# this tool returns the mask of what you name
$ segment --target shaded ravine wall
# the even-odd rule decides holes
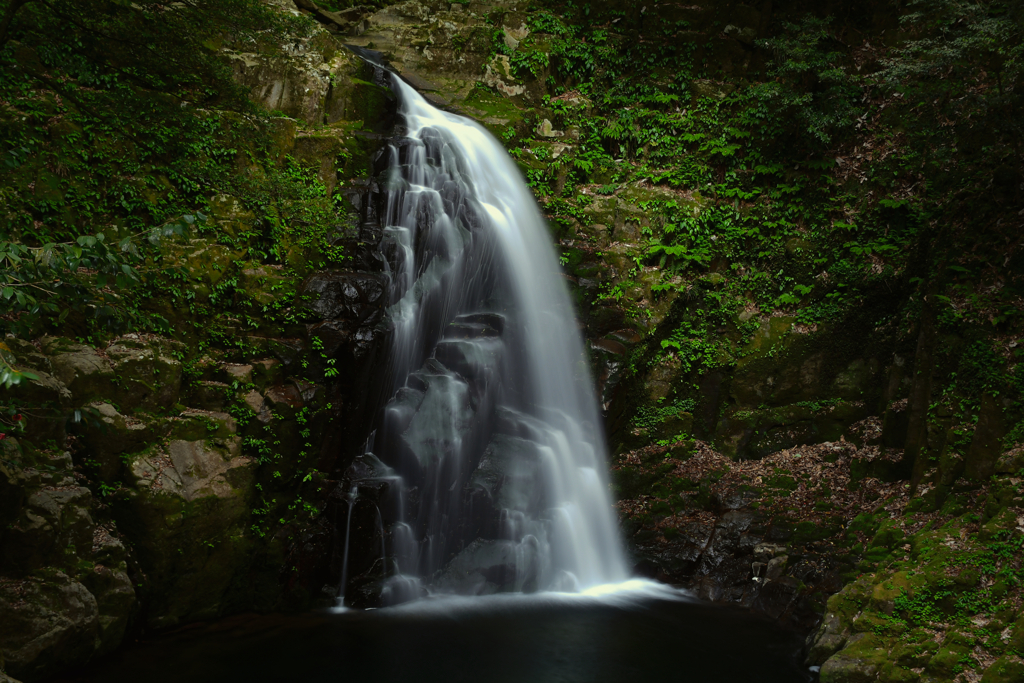
[[[789,310],[732,309],[710,332],[728,358],[712,371],[689,370],[663,343],[714,305],[734,272],[729,261],[713,260],[687,277],[685,286],[661,291],[668,276],[642,260],[648,234],[670,220],[661,209],[669,201],[700,211],[716,206],[718,197],[597,168],[581,183],[570,162],[582,155],[580,122],[600,108],[571,90],[556,104],[551,65],[528,77],[515,74],[492,38],[499,27],[511,52],[550,49],[555,39],[527,27],[538,9],[511,3],[404,3],[313,14],[322,27],[291,62],[268,63],[255,54],[232,54],[239,78],[268,109],[280,111],[274,135],[282,164],[289,154],[342,196],[351,221],[339,241],[353,258],[351,270],[317,274],[300,247],[288,252],[289,285],[311,295],[309,321],[260,327],[249,348],[195,350],[203,319],[159,300],[187,346],[145,335],[117,339],[99,349],[56,338],[9,344],[17,359],[42,376],[24,395],[58,407],[52,423],[29,421],[29,434],[4,441],[0,645],[8,673],[30,680],[111,650],[131,628],[157,628],[249,609],[283,609],[329,600],[339,561],[336,528],[346,504],[336,492],[351,458],[361,451],[375,399],[370,392],[384,343],[379,225],[373,212],[381,197],[372,156],[389,126],[390,96],[338,42],[380,50],[430,100],[481,121],[515,150],[524,174],[543,174],[549,193],[543,196],[586,332],[612,441],[627,463],[616,463],[620,496],[648,505],[639,516],[623,510],[638,570],[699,589],[706,598],[744,603],[805,630],[814,627],[827,597],[857,573],[880,573],[838,595],[855,603],[892,580],[871,557],[896,557],[905,532],[916,550],[929,551],[943,536],[917,541],[868,501],[867,541],[819,575],[799,573],[800,557],[818,559],[806,546],[826,540],[801,537],[796,520],[766,526],[753,497],[717,495],[712,479],[732,459],[796,452],[805,444],[847,441],[855,454],[837,456],[859,478],[897,480],[909,471],[900,456],[909,436],[934,459],[916,504],[923,512],[978,496],[992,536],[1020,502],[1002,440],[1015,419],[995,395],[984,398],[976,426],[941,412],[924,421],[928,392],[916,377],[946,378],[984,331],[929,335],[873,324],[885,313],[901,310],[914,294],[912,269],[876,278],[857,307],[830,324],[804,324]],[[723,98],[764,69],[768,55],[755,44],[805,9],[797,3],[764,2],[758,6],[716,3],[592,4],[623,42],[670,35],[704,70],[688,83],[689,106]],[[236,263],[237,255],[210,235],[196,234],[166,257],[180,260],[198,297],[207,296],[227,273],[238,274],[247,297],[274,302],[282,282],[275,267]],[[820,664],[848,643],[880,651],[880,643],[852,637],[872,624],[830,600],[814,664]],[[670,498],[676,481],[700,494],[692,511],[725,545],[708,544],[704,529],[689,536],[665,524],[677,510],[650,509]],[[886,39],[897,21],[886,2],[867,13],[838,2],[828,10],[852,30]],[[260,218],[230,197],[217,197],[210,206],[218,231],[240,233]],[[779,257],[788,267],[813,273],[818,245],[806,237],[792,237]],[[685,481],[673,468],[702,457],[706,442],[726,456]],[[68,459],[54,427],[85,406]],[[857,651],[831,661],[868,661],[862,680],[877,680],[882,668]],[[940,350],[928,368],[919,367],[919,344]],[[650,460],[672,472],[629,473]],[[556,203],[567,187],[587,202]],[[880,595],[871,605],[891,611],[894,595]],[[934,680],[952,680],[952,668],[935,665]],[[642,76],[653,81],[671,79],[672,73],[656,70]],[[969,646],[950,641],[943,652],[968,652]],[[991,490],[978,488],[994,471],[1000,478]],[[967,522],[964,533],[982,533],[979,522]],[[1014,614],[997,617],[1013,633]],[[124,387],[148,387],[137,396]]]
[[[215,194],[204,209],[209,218],[161,244],[161,266],[181,273],[180,280],[145,305],[169,322],[174,334],[129,333],[92,345],[54,332],[37,340],[4,339],[5,358],[36,377],[4,391],[4,398],[21,407],[24,429],[3,437],[0,475],[0,670],[21,680],[39,680],[113,651],[128,635],[245,611],[295,610],[331,601],[320,589],[338,581],[322,568],[332,529],[319,527],[328,494],[334,489],[333,473],[362,451],[375,412],[389,335],[383,316],[390,286],[377,248],[382,234],[377,212],[382,196],[372,165],[382,136],[393,126],[395,99],[364,64],[319,28],[293,46],[292,58],[272,62],[256,54],[231,54],[238,80],[252,88],[252,98],[279,112],[270,122],[269,148],[263,157],[264,130],[252,130],[253,149],[241,151],[239,173],[273,173],[289,167],[314,180],[307,210],[334,212],[330,244],[345,254],[345,269],[320,270],[324,257],[306,239],[283,237],[277,262],[255,256],[267,219],[232,195]],[[213,112],[232,125],[247,125],[232,114]]]

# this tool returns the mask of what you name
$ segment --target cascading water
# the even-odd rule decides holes
[[[393,343],[388,375],[394,396],[384,409],[369,453],[358,459],[359,485],[388,482],[377,501],[382,533],[389,543],[373,581],[384,603],[404,601],[426,591],[478,594],[510,591],[577,590],[628,578],[606,484],[606,453],[579,331],[544,221],[516,166],[494,138],[475,122],[433,108],[412,88],[392,75],[407,130],[389,148],[389,183],[383,249],[391,270]]]

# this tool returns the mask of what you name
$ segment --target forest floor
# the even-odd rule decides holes
[[[846,644],[847,648],[827,666],[873,667],[883,680],[981,680],[981,674],[998,661],[1001,670],[1018,667],[1024,642],[1021,581],[1021,533],[1024,526],[1020,472],[997,474],[988,483],[953,490],[937,510],[916,510],[906,480],[885,481],[869,474],[887,470],[902,457],[901,451],[842,440],[781,450],[760,460],[732,461],[699,440],[637,449],[612,458],[613,479],[620,495],[618,507],[637,570],[689,589],[704,599],[747,606],[785,626],[808,632],[808,664],[819,666]],[[878,425],[870,418],[859,426],[868,443]],[[1015,465],[1022,454],[1010,451],[1002,460]]]

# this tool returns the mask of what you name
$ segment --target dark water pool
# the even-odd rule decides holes
[[[375,681],[380,682],[511,683],[684,681],[688,683],[805,683],[810,679],[798,660],[799,638],[742,612],[686,600],[630,596],[591,600],[572,595],[527,598],[453,599],[429,601],[387,610],[281,616],[239,616],[142,640],[60,682],[146,683]]]

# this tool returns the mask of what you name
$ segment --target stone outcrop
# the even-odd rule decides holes
[[[278,354],[231,363],[203,357],[190,366],[199,369],[183,387],[183,345],[154,335],[118,336],[101,349],[50,336],[34,344],[12,343],[16,357],[54,371],[37,381],[49,388],[42,418],[69,424],[70,442],[35,438],[30,416],[23,443],[9,436],[0,442],[0,647],[8,674],[32,681],[115,648],[130,627],[159,628],[293,599],[285,596],[277,578],[286,548],[284,539],[254,532],[274,508],[262,492],[283,491],[281,482],[299,482],[321,454],[310,446],[326,437],[325,387],[292,377],[309,342],[265,339],[261,348]],[[377,299],[349,301],[342,312],[330,296],[320,305],[343,337],[330,349],[348,380],[335,386],[333,400],[345,401],[345,391],[365,392],[365,385],[352,378],[358,367],[365,382],[373,365],[362,367],[380,337],[373,325],[380,322],[379,286]],[[325,354],[312,359],[324,368]]]
[[[10,675],[32,680],[59,672],[65,667],[117,648],[138,608],[138,598],[129,575],[126,548],[110,529],[92,519],[95,503],[90,489],[80,485],[69,453],[53,455],[20,445],[14,437],[0,441],[3,451],[0,466],[0,492],[7,501],[0,524],[0,661]]]
[[[381,320],[388,293],[380,256],[379,187],[366,181],[383,132],[390,128],[395,102],[381,77],[322,28],[316,28],[275,61],[236,49],[229,38],[223,46],[240,82],[251,89],[253,99],[279,115],[269,121],[270,161],[311,170],[326,190],[320,202],[338,218],[320,242],[300,230],[282,230],[279,262],[265,263],[246,250],[265,219],[238,197],[220,193],[209,198],[209,215],[162,242],[157,262],[179,274],[175,289],[145,303],[174,330],[174,337],[137,333],[112,336],[97,345],[61,336],[4,340],[18,366],[36,377],[0,393],[26,413],[18,432],[0,440],[0,673],[30,682],[111,651],[133,630],[158,629],[244,610],[301,607],[316,599],[323,582],[306,581],[285,564],[293,539],[318,514],[319,494],[338,462],[343,471],[366,437],[379,349],[387,337]],[[353,268],[317,273],[324,249],[336,249]],[[247,312],[244,321],[210,310],[227,303]],[[227,125],[237,121],[230,112],[210,112]],[[209,343],[212,330],[237,343]],[[286,0],[285,11],[300,11]]]

